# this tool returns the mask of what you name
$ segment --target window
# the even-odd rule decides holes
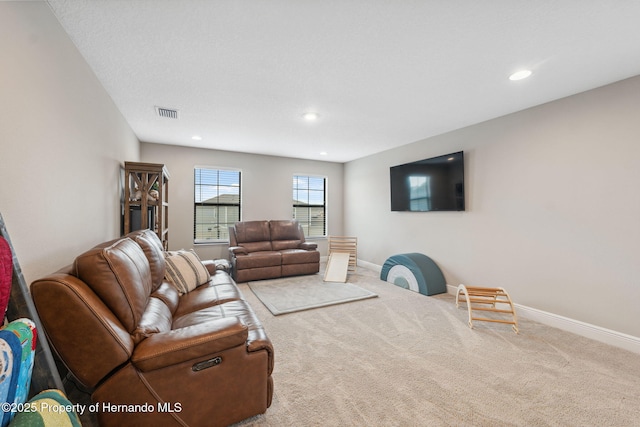
[[[306,237],[322,237],[326,236],[326,178],[321,177],[294,175],[293,180],[293,219],[298,220],[302,227]]]
[[[231,170],[195,168],[194,197],[195,202],[194,213],[194,243],[203,243],[217,241],[224,241],[229,239],[228,228],[241,219],[241,189],[240,180],[241,174],[239,170]]]

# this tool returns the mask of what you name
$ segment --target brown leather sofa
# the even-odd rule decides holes
[[[78,381],[92,391],[92,400],[100,405],[98,420],[101,426],[224,426],[264,412],[271,404],[273,389],[271,374],[274,366],[273,347],[260,322],[229,275],[224,271],[216,271],[214,262],[203,262],[212,276],[208,282],[181,296],[165,278],[165,260],[161,242],[153,232],[146,230],[132,233],[121,239],[100,245],[77,257],[72,265],[31,284],[32,295],[44,329],[60,359]]]
[[[320,257],[316,243],[306,242],[302,228],[296,220],[265,220],[238,222],[228,229],[230,242],[229,253],[232,266],[233,277],[236,281],[241,282],[315,273],[319,272]]]

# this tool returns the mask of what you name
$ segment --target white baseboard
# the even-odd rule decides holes
[[[526,318],[592,339],[630,351],[640,355],[640,338],[587,323],[565,317],[533,308],[514,303],[519,314]]]
[[[380,273],[382,269],[382,266],[358,259],[357,260],[357,266],[361,266],[370,270],[375,271],[378,273]]]
[[[607,344],[615,346],[640,355],[640,338],[580,321],[519,304],[513,303],[517,311],[517,315],[537,322],[582,336]],[[382,266],[358,259],[357,264],[363,267],[377,272],[381,272]],[[457,286],[447,284],[447,293],[455,296],[457,292]]]
[[[618,347],[635,353],[640,355],[640,338],[587,323],[519,304],[514,303],[518,316],[539,322],[540,323],[583,336],[600,342]],[[447,285],[447,293],[451,294],[455,296],[457,292],[457,286]]]

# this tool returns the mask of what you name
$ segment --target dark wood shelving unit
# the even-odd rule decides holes
[[[162,242],[164,249],[168,250],[169,229],[168,224],[168,186],[170,175],[164,164],[132,162],[125,162],[124,227],[124,234],[141,229],[151,229],[156,233]]]

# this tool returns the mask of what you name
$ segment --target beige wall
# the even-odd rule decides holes
[[[31,281],[71,262],[74,256],[98,242],[119,236],[120,231],[120,196],[119,192],[120,166],[124,160],[139,160],[139,142],[109,97],[44,2],[0,2],[0,165],[0,208],[27,281]]]
[[[170,249],[194,248],[201,258],[227,258],[227,244],[207,244],[193,245],[194,196],[194,167],[201,166],[228,168],[236,168],[242,171],[242,220],[289,219],[292,215],[292,178],[294,174],[305,174],[323,176],[327,177],[327,208],[328,234],[342,235],[343,213],[343,165],[339,163],[313,161],[212,150],[145,143],[141,143],[141,159],[146,162],[166,164],[171,176],[169,187],[169,243]],[[326,255],[326,239],[317,239],[322,255]]]
[[[640,338],[640,159],[640,76],[531,109],[428,139],[377,155],[345,164],[345,233],[359,237],[359,258],[380,265],[391,255],[417,251],[432,257],[444,271],[448,283],[505,287],[516,303],[635,336]],[[389,190],[389,166],[461,150],[465,151],[467,212],[402,213],[390,211]]]

